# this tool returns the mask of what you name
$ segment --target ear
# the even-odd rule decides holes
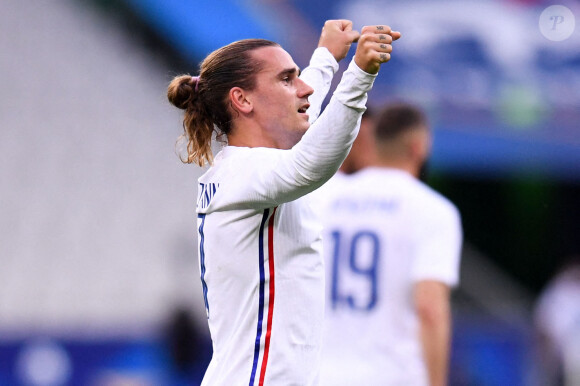
[[[421,147],[422,147],[418,137],[415,135],[410,135],[407,139],[407,156],[411,159],[415,160],[419,158],[422,151],[421,152]]]
[[[415,131],[411,137],[410,150],[412,157],[415,159],[422,161],[427,158],[430,152],[431,146],[431,138],[429,133],[427,129],[421,129]]]
[[[239,87],[233,87],[229,93],[229,97],[231,102],[231,106],[237,111],[241,113],[245,113],[245,114],[249,113],[253,110],[253,106],[251,102],[248,98],[247,91]]]

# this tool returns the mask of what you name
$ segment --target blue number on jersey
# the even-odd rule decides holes
[[[378,271],[377,267],[379,262],[380,248],[380,242],[379,238],[375,232],[368,230],[361,231],[354,233],[350,239],[342,234],[339,230],[332,231],[332,237],[334,245],[333,252],[331,282],[331,300],[332,310],[344,305],[356,311],[369,311],[374,308],[377,302],[377,287]],[[354,280],[366,280],[368,291],[366,294],[358,293],[344,293],[341,290],[341,278],[351,275]],[[367,252],[363,256],[361,251]],[[366,299],[365,303],[359,299]],[[361,248],[366,244],[367,248]]]

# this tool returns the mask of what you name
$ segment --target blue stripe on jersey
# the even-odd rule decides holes
[[[261,223],[259,233],[259,271],[260,275],[259,296],[259,304],[258,315],[257,332],[255,344],[253,364],[249,386],[253,386],[256,373],[259,356],[262,331],[264,304],[265,279],[264,258],[264,249],[263,245],[264,237],[264,227],[269,215],[269,209],[265,209]]]
[[[205,222],[206,214],[198,214],[198,218],[202,219],[199,228],[200,244],[199,248],[200,256],[200,262],[201,278],[203,293],[204,300],[206,311],[207,318],[209,319],[209,307],[207,297],[207,293],[208,289],[205,280],[205,262],[204,239],[204,232],[203,230]]]

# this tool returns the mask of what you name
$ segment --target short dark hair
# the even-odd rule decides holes
[[[376,122],[376,127],[375,131],[377,140],[390,140],[398,137],[404,133],[422,126],[427,126],[428,122],[422,110],[413,105],[405,103],[398,103],[396,104],[388,105],[381,111]]]

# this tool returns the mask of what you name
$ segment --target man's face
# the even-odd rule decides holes
[[[289,54],[280,47],[265,47],[253,51],[254,57],[263,62],[263,68],[256,76],[256,88],[248,93],[253,105],[252,116],[262,129],[263,135],[267,137],[274,148],[289,149],[299,141],[310,126],[306,110],[309,106],[307,97],[313,93],[313,89],[298,78],[299,70]]]

